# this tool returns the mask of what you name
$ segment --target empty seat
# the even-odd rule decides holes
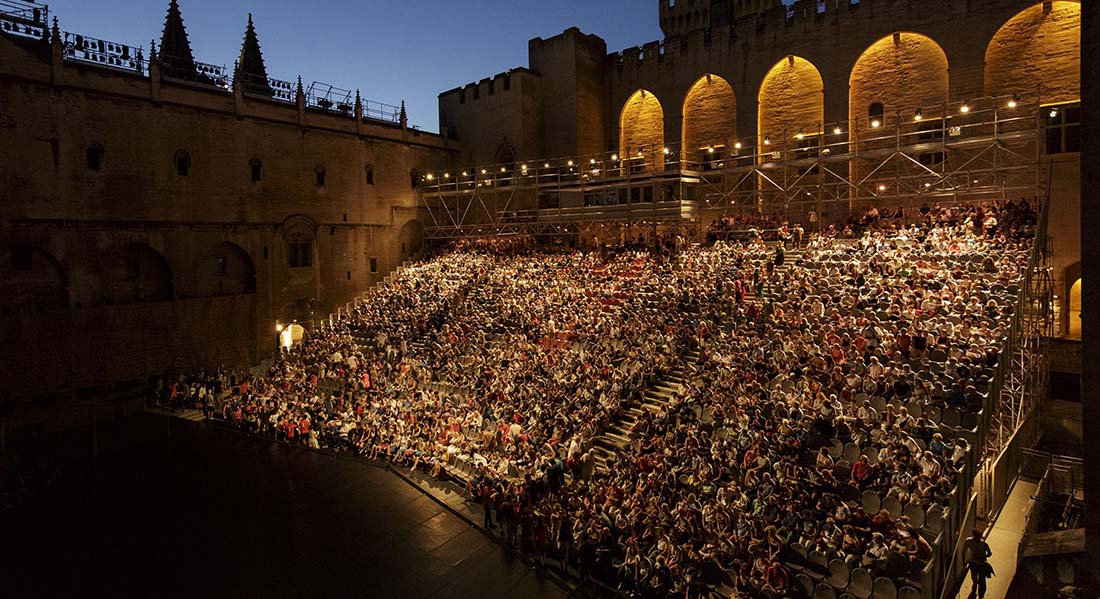
[[[807,547],[801,543],[795,542],[790,545],[792,552],[796,555],[798,560],[800,564],[804,564],[808,562],[808,555],[809,553]]]
[[[862,568],[857,568],[851,571],[849,585],[848,583],[847,591],[859,599],[869,599],[873,592],[873,579],[870,573],[866,570]]]
[[[913,587],[909,586],[904,586],[899,590],[898,595],[898,599],[921,599],[920,591]]]
[[[881,499],[877,493],[871,490],[863,491],[862,498],[862,505],[866,514],[872,516],[878,513],[881,508]]]
[[[910,523],[913,527],[919,529],[924,526],[925,518],[925,512],[922,506],[916,503],[910,503],[905,506],[904,505],[903,514],[909,517]]]
[[[938,505],[932,505],[926,512],[923,530],[928,531],[933,538],[941,532],[943,523],[943,517],[944,511],[942,507]]]
[[[825,554],[816,550],[814,550],[809,553],[808,560],[811,568],[819,572],[824,573],[828,571],[828,559]]]
[[[833,472],[834,476],[837,480],[842,482],[850,480],[851,470],[851,464],[845,460],[840,460],[835,464]]]
[[[823,582],[817,584],[813,596],[814,599],[836,599],[836,593],[834,588]]]
[[[848,585],[849,579],[849,569],[847,565],[843,560],[838,559],[834,559],[829,562],[828,569],[828,575],[825,581],[836,588],[844,588]]]
[[[957,408],[949,407],[943,411],[942,418],[942,424],[954,428],[960,426],[962,421],[962,416],[960,411]]]
[[[806,597],[811,597],[814,593],[814,584],[812,579],[804,573],[798,573],[795,578],[798,585],[804,592]]]
[[[834,460],[841,458],[843,454],[844,444],[838,439],[835,438],[830,440],[826,447],[829,454]]]
[[[856,443],[849,442],[844,445],[842,455],[844,459],[853,462],[860,456],[860,448]]]
[[[879,577],[875,579],[873,587],[873,595],[875,599],[898,599],[898,592],[895,584],[891,579],[884,577]]]
[[[878,448],[872,447],[867,447],[862,449],[862,455],[866,456],[869,464],[874,465],[878,463],[879,459],[879,452]]]
[[[902,506],[899,500],[896,497],[890,496],[883,499],[882,504],[882,509],[886,511],[895,519],[900,518],[902,514]]]

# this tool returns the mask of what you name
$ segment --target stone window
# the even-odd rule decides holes
[[[86,163],[89,170],[99,171],[102,169],[104,154],[104,150],[102,146],[98,144],[91,144],[86,149]]]
[[[1079,104],[1066,104],[1062,105],[1043,107],[1041,117],[1044,121],[1046,129],[1046,137],[1045,150],[1047,154],[1080,152],[1081,108]]]
[[[378,261],[377,257],[370,257],[369,262],[370,273],[375,274],[378,272]]]
[[[191,156],[184,150],[180,150],[175,153],[174,160],[175,168],[178,176],[187,177],[190,175],[191,165]]]
[[[220,276],[224,276],[228,274],[228,262],[226,256],[215,256],[215,274]]]
[[[315,169],[315,183],[317,187],[326,187],[326,169],[322,166],[318,165]]]
[[[287,241],[288,262],[289,268],[309,268],[312,264],[312,240],[308,239],[296,239]]]
[[[262,180],[263,172],[263,166],[262,161],[258,158],[252,158],[249,163],[250,169],[250,182],[254,183],[258,183]]]
[[[368,185],[374,185],[374,170],[373,165],[367,165],[365,169],[366,175],[366,181]]]
[[[868,125],[874,128],[882,125],[884,117],[884,105],[880,102],[873,102],[868,109]]]

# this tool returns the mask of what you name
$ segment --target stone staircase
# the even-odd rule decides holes
[[[605,432],[594,439],[592,450],[597,469],[607,470],[613,467],[617,454],[631,452],[633,440],[632,430],[645,411],[656,414],[666,409],[674,395],[682,393],[690,376],[687,365],[697,363],[701,358],[701,353],[696,350],[690,350],[684,354],[683,364],[664,376],[653,385],[644,391],[640,402],[623,403],[621,417],[610,425]]]

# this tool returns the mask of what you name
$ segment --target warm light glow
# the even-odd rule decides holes
[[[590,160],[590,164],[596,164],[596,160],[595,158],[591,158]]]
[[[914,116],[914,121],[921,121],[923,117],[922,116],[922,112],[920,108],[918,108],[915,113]]]
[[[520,169],[525,171],[527,170],[527,166],[526,164],[522,164]]]
[[[878,187],[879,192],[887,190],[886,189],[886,186],[882,184],[881,183]]]
[[[462,174],[462,176],[468,176],[468,172],[467,171],[463,171]]]
[[[275,329],[277,332],[281,332],[284,330],[284,326],[281,324],[276,324]]]
[[[931,187],[931,183],[926,182],[925,184],[924,182],[924,187],[928,188]]]
[[[881,123],[878,119],[875,119],[870,122],[872,128],[876,128],[880,127]]]
[[[764,144],[766,145],[770,145],[770,138],[771,137],[765,136],[764,140]]]
[[[568,160],[567,165],[569,166],[573,166],[574,164],[573,160]]]
[[[970,109],[968,102],[964,102],[960,107],[960,109],[959,109],[961,113],[968,113]]]
[[[644,155],[642,150],[639,150],[637,154],[640,158],[641,157]]]
[[[1049,114],[1050,118],[1056,118],[1058,115],[1058,111],[1057,107],[1055,107],[1050,110]]]
[[[714,152],[714,150],[713,145],[712,147],[708,147],[708,153],[713,154]]]
[[[450,174],[449,173],[445,173],[444,176],[444,178],[448,179],[450,178]]]
[[[434,177],[433,175],[429,173],[426,177],[428,181],[430,181],[434,179]]]
[[[734,145],[735,149],[740,149],[742,148],[742,144],[740,141],[736,141]]]
[[[549,163],[545,163],[544,166],[544,168],[550,168],[550,164]]]
[[[506,172],[506,167],[501,166],[500,172]]]
[[[612,154],[611,159],[613,161],[617,161],[618,159],[618,155],[616,154]]]
[[[840,126],[836,126],[833,131],[835,132],[833,133],[838,135],[842,133],[842,130]]]
[[[804,139],[804,134],[800,132],[795,135],[796,139],[800,140]]]
[[[481,174],[485,174],[487,173],[486,169],[481,169]]]
[[[1008,101],[1007,106],[1010,108],[1015,108],[1018,104],[1019,100],[1019,96],[1018,94],[1014,94],[1012,98]]]

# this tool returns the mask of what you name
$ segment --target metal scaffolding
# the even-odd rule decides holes
[[[623,148],[614,152],[454,169],[422,174],[418,186],[421,207],[427,212],[427,238],[438,239],[525,234],[538,235],[579,230],[581,222],[674,223],[698,227],[704,218],[739,212],[782,212],[791,220],[804,220],[811,210],[835,222],[866,207],[918,207],[926,203],[974,201],[1039,196],[1043,130],[1039,90],[1032,93],[976,99],[864,119],[812,126],[809,131],[763,134],[756,138],[689,149],[673,143],[662,147]]]

